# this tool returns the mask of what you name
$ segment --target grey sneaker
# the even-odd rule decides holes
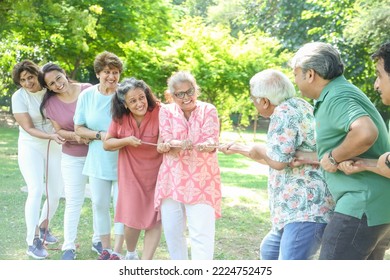
[[[102,243],[100,242],[96,242],[98,243],[93,243],[92,246],[91,250],[95,252],[100,256],[102,254],[103,250]]]
[[[51,234],[50,230],[46,230],[45,228],[40,228],[40,238],[43,242],[44,239],[44,243],[49,244],[54,244],[58,242],[58,240],[55,236]]]
[[[62,256],[62,260],[75,260],[76,258],[75,250],[71,249],[67,249],[69,250],[65,250]]]
[[[48,255],[48,253],[44,247],[42,242],[37,236],[35,239],[34,237],[33,245],[28,247],[27,254],[35,259],[45,259]]]

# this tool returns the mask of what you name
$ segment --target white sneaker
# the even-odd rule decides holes
[[[136,251],[132,252],[127,252],[125,258],[123,259],[128,260],[139,260],[139,259],[138,255]]]

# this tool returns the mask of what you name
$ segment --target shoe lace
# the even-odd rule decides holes
[[[35,247],[39,250],[41,250],[43,246],[43,245],[42,241],[38,238],[35,238],[34,241],[34,243],[33,243]]]

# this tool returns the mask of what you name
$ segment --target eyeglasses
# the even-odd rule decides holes
[[[189,90],[181,92],[174,93],[174,96],[180,99],[182,99],[186,96],[184,95],[188,95],[190,97],[194,95],[195,94],[195,90],[194,88],[190,88]]]
[[[255,97],[251,95],[249,98],[251,102],[252,101],[254,103],[260,103],[261,98],[259,97]]]

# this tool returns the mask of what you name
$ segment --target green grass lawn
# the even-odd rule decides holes
[[[266,188],[267,176],[267,167],[247,159],[239,155],[226,155],[218,153],[221,172],[223,198],[222,203],[222,218],[217,220],[216,225],[215,259],[222,260],[258,260],[260,242],[270,228],[267,194]],[[25,184],[18,167],[17,158],[17,141],[18,131],[14,128],[0,128],[0,234],[0,260],[26,260],[30,258],[26,255],[24,205],[27,195],[21,189]],[[77,259],[96,259],[97,255],[91,251],[92,223],[91,201],[87,198],[84,204],[79,225]],[[64,199],[62,199],[56,214],[51,223],[52,232],[60,238],[60,244],[54,245],[49,245],[49,259],[61,259],[61,245],[63,238],[63,230]],[[254,137],[253,133],[222,132],[221,137],[221,143],[226,143],[231,141],[252,142],[262,142],[266,138],[261,132]],[[156,252],[155,259],[167,260],[169,258],[163,234],[161,242]],[[138,247],[138,251],[142,251],[142,235]],[[385,259],[390,259],[390,249],[386,254]]]
[[[264,167],[239,155],[226,155],[219,153],[221,171],[223,199],[222,204],[222,218],[218,219],[216,225],[216,236],[215,259],[226,260],[253,260],[258,259],[259,247],[262,238],[270,228],[266,186],[267,177],[264,173]],[[17,144],[18,130],[14,128],[0,128],[0,164],[0,260],[27,260],[25,235],[24,206],[27,194],[21,190],[25,184],[18,167],[17,158]],[[79,247],[77,253],[77,259],[96,259],[97,255],[91,251],[92,223],[91,202],[87,197],[83,207],[78,233],[78,241]],[[62,199],[56,214],[51,223],[51,231],[60,238],[60,244],[48,246],[50,259],[61,259],[61,246],[63,238],[63,218],[65,201]],[[244,142],[261,141],[265,138],[262,134],[256,135],[255,140],[253,133],[221,133],[221,142],[240,141]],[[169,259],[164,237],[162,235],[162,240],[156,252],[155,259]],[[138,251],[142,251],[142,240],[139,241]]]

